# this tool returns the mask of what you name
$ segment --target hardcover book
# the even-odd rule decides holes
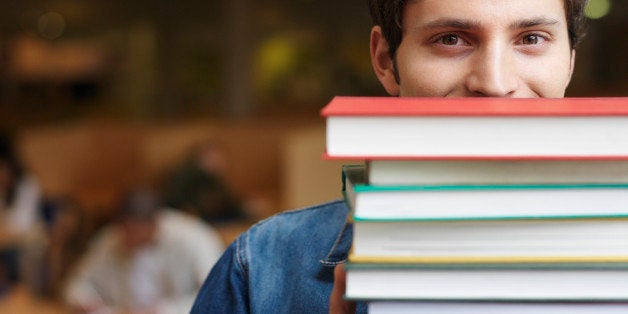
[[[395,185],[376,186],[367,184],[365,168],[359,165],[353,166],[343,166],[343,191],[346,200],[352,211],[354,220],[410,220],[485,219],[541,218],[598,217],[628,217],[628,183],[558,184],[448,185]]]
[[[435,269],[420,267],[413,265],[375,265],[350,263],[345,266],[346,272],[346,298],[357,300],[474,301],[569,301],[592,302],[628,302],[628,269],[625,264],[617,268],[585,267],[581,269],[554,267],[528,269],[524,268],[499,268],[453,267],[449,269]]]
[[[359,158],[366,159],[389,158],[513,158],[606,158],[614,156],[620,158],[628,157],[628,98],[507,99],[503,98],[463,98],[457,99],[435,98],[363,97],[336,97],[320,112],[327,120],[327,142],[326,154],[332,158]]]
[[[628,159],[620,160],[614,159],[610,160],[554,159],[535,160],[525,159],[518,159],[462,160],[458,159],[440,160],[400,160],[379,159],[367,161],[366,174],[366,182],[371,185],[461,185],[482,184],[487,185],[496,184],[563,184],[628,183]]]
[[[414,314],[419,313],[442,314],[528,314],[532,313],[551,314],[624,314],[628,313],[628,302],[603,303],[599,302],[450,302],[408,301],[404,302],[400,301],[374,301],[369,303],[368,308],[369,314]]]
[[[524,262],[547,263],[576,262],[605,262],[618,261],[628,263],[628,219],[604,220],[580,219],[559,220],[545,219],[534,219],[530,220],[472,220],[450,221],[374,222],[353,221],[353,242],[349,257],[351,262],[374,263],[518,263]]]

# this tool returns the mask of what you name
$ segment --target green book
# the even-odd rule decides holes
[[[424,185],[402,186],[373,186],[365,183],[363,166],[344,166],[343,171],[345,197],[351,208],[354,236],[350,258],[352,262],[375,263],[512,263],[521,262],[544,263],[582,262],[628,262],[628,185],[620,184],[519,185]]]
[[[617,218],[628,218],[628,183],[557,184],[451,185],[367,185],[364,166],[355,166],[349,165],[343,167],[342,173],[343,181],[343,191],[346,201],[352,210],[352,219],[356,221],[444,220],[475,219],[479,220],[496,219],[533,219],[598,218],[602,219]]]

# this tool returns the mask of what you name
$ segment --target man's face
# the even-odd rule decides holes
[[[457,97],[480,96],[507,97],[563,97],[571,76],[574,54],[570,48],[563,0],[416,0],[406,5],[403,17],[403,37],[394,62],[377,51],[387,51],[386,40],[377,40],[377,27],[373,30],[371,47],[377,74],[389,94],[404,96],[442,96]],[[394,70],[399,78],[398,83],[394,78]],[[383,49],[378,50],[376,46],[384,44]]]

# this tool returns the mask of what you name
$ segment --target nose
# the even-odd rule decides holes
[[[471,70],[465,82],[468,93],[474,96],[499,97],[513,97],[519,86],[519,81],[516,72],[513,53],[509,47],[496,44],[492,44],[479,49],[472,57]]]

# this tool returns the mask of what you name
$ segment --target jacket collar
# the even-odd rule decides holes
[[[339,264],[347,262],[348,255],[351,247],[353,235],[353,226],[351,222],[346,222],[343,227],[336,239],[333,246],[329,252],[324,258],[319,261],[323,266],[333,267]]]

